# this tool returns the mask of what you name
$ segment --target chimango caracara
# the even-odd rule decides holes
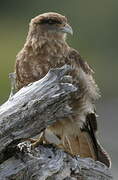
[[[78,86],[79,84],[80,93],[77,105],[77,116],[72,116],[67,119],[62,120],[57,122],[45,130],[41,138],[46,141],[45,142],[54,144],[57,146],[62,148],[66,151],[73,155],[80,155],[80,157],[90,157],[96,160],[100,161],[104,163],[108,166],[110,166],[110,161],[108,156],[98,142],[96,138],[96,134],[97,126],[94,103],[99,96],[99,92],[97,86],[94,81],[92,75],[93,71],[92,70],[87,63],[83,60],[78,51],[75,50],[68,45],[66,41],[66,34],[73,34],[73,31],[71,27],[68,23],[66,17],[56,13],[51,12],[42,14],[32,19],[30,23],[28,35],[26,41],[22,50],[18,53],[16,63],[16,73],[17,83],[16,85],[18,90],[24,86],[28,85],[30,83],[38,80],[45,76],[48,71],[52,68],[60,67],[66,64],[70,65],[73,69],[72,75],[73,77],[73,85]]]

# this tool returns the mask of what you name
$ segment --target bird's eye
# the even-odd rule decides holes
[[[44,19],[39,23],[42,24],[47,24],[51,25],[56,24],[60,24],[62,23],[58,20],[54,19]]]
[[[49,19],[47,22],[48,24],[53,25],[51,24],[55,24],[58,23],[54,20]]]

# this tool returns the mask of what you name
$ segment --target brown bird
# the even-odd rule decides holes
[[[48,71],[52,68],[60,67],[66,64],[70,65],[73,69],[72,74],[73,80],[73,84],[78,87],[79,85],[80,92],[78,102],[75,102],[75,106],[77,113],[76,117],[73,115],[66,119],[57,122],[45,130],[39,142],[42,140],[46,143],[51,143],[57,146],[62,148],[66,151],[73,155],[80,155],[80,157],[90,157],[94,159],[102,162],[109,167],[110,165],[110,161],[109,157],[100,144],[96,138],[97,124],[95,110],[94,102],[99,98],[99,91],[97,86],[92,76],[93,75],[93,71],[85,61],[83,60],[78,51],[75,50],[70,47],[69,46],[66,41],[66,33],[73,34],[73,31],[71,27],[67,22],[67,18],[57,13],[50,12],[42,14],[32,19],[29,26],[29,31],[24,46],[17,56],[16,63],[16,78],[17,80],[16,87],[18,90],[23,87],[30,83],[38,80],[45,76]]]

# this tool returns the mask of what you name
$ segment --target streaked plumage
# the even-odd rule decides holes
[[[67,19],[66,17],[56,13],[44,13],[32,19],[30,25],[28,35],[24,46],[17,56],[16,65],[17,84],[16,86],[18,90],[24,86],[30,83],[40,79],[45,76],[48,71],[52,68],[60,67],[64,65],[64,64],[68,64],[72,66],[73,70],[71,75],[73,76],[73,83],[75,86],[79,86],[80,92],[78,101],[74,105],[78,115],[76,116],[71,116],[67,119],[62,120],[57,122],[53,125],[46,129],[43,135],[45,139],[48,143],[52,143],[62,148],[73,155],[77,155],[78,154],[82,157],[91,157],[96,160],[99,160],[109,166],[110,164],[109,158],[101,148],[96,139],[95,134],[97,129],[97,125],[94,104],[95,100],[99,98],[99,91],[97,86],[92,76],[93,71],[86,62],[85,62],[77,51],[68,46],[66,42],[66,33],[72,33],[72,29],[67,23]]]

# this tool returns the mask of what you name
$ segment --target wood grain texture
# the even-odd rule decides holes
[[[28,86],[23,88],[9,99],[9,100],[0,107],[0,144],[1,142],[0,151],[0,180],[53,180],[109,180],[113,179],[110,172],[110,169],[101,163],[88,158],[73,157],[59,149],[55,147],[51,146],[40,146],[35,149],[28,152],[26,148],[25,153],[16,151],[16,145],[24,139],[32,137],[39,134],[42,130],[46,128],[50,125],[62,118],[68,117],[71,114],[75,113],[71,107],[72,103],[79,91],[80,90],[76,88],[70,83],[71,77],[67,75],[71,70],[70,66],[65,65],[61,68],[53,69],[42,79]]]
[[[109,168],[108,168],[103,164],[97,161],[95,161],[89,158],[72,157],[66,153],[58,149],[52,148],[54,147],[48,147],[40,146],[34,150],[30,153],[19,154],[18,158],[13,157],[9,159],[0,165],[0,172],[1,170],[0,176],[0,180],[6,180],[4,179],[11,180],[11,179],[18,180],[111,180],[113,179],[110,172]]]
[[[71,70],[70,66],[64,66],[59,69],[53,69],[42,79],[29,85],[29,86],[23,88],[19,91],[0,107],[0,140],[1,144],[0,148],[0,152],[4,151],[10,144],[13,144],[25,138],[29,138],[39,134],[39,133],[51,124],[57,121],[58,119],[68,117],[71,113],[72,115],[71,107],[69,107],[69,103],[71,102],[71,98],[77,90],[72,84],[68,83],[63,83],[63,79],[62,77],[68,72]],[[2,159],[2,152],[0,155],[0,159]]]

